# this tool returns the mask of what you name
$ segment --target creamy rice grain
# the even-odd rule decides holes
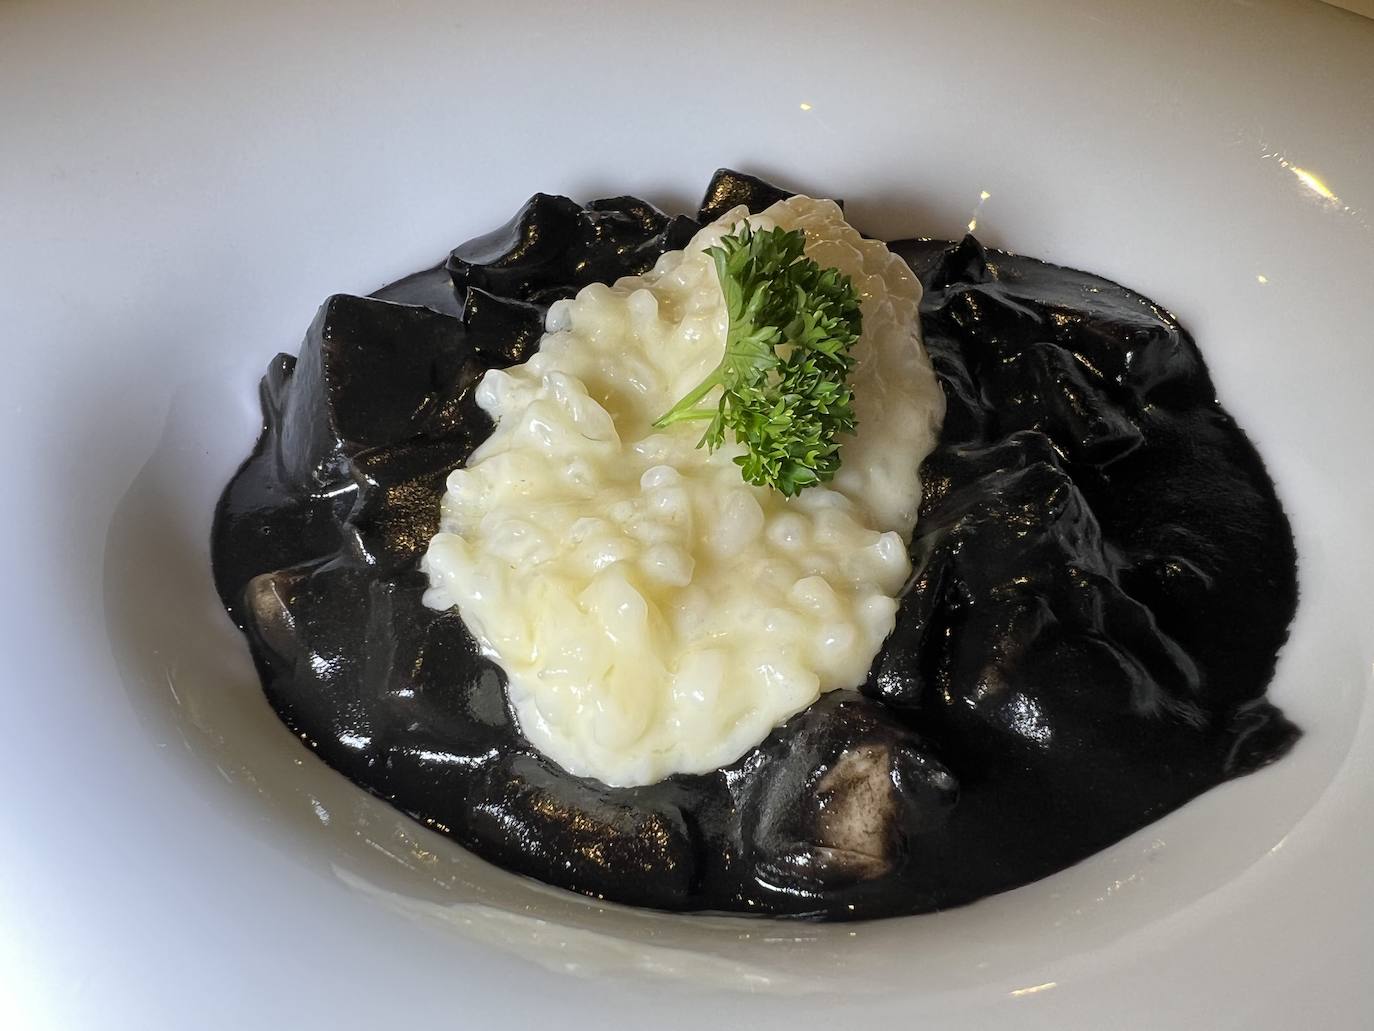
[[[449,477],[438,532],[422,562],[430,580],[426,605],[457,608],[482,647],[507,672],[510,699],[523,734],[569,772],[617,785],[644,784],[678,772],[708,772],[737,758],[826,690],[860,685],[895,620],[896,596],[910,573],[907,550],[921,496],[917,467],[936,444],[945,402],[919,337],[919,284],[907,266],[881,243],[861,238],[833,202],[795,196],[754,217],[737,208],[703,229],[683,251],[666,253],[646,275],[590,287],[551,307],[539,352],[524,365],[488,372],[477,389],[477,403],[497,421],[492,435]],[[712,455],[696,447],[703,425],[688,422],[657,432],[651,422],[718,365],[728,322],[713,263],[703,252],[746,218],[757,228],[802,229],[809,257],[850,274],[862,299],[863,335],[853,348],[857,435],[844,439],[837,478],[791,499],[742,481],[731,442]]]

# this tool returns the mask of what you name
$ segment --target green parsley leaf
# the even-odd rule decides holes
[[[727,431],[747,452],[735,459],[748,483],[771,486],[788,496],[833,477],[839,466],[839,435],[854,432],[853,395],[847,381],[855,362],[849,351],[861,333],[859,298],[848,276],[833,268],[823,268],[803,254],[805,236],[800,230],[756,230],[748,224],[705,252],[713,258],[730,317],[725,352],[720,365],[653,424],[660,429],[684,420],[710,420],[700,443],[713,451],[723,443]],[[717,387],[722,388],[716,404],[701,406],[703,399]]]

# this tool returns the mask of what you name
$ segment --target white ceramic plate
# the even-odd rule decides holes
[[[1365,982],[1374,953],[1374,620],[1373,478],[1374,405],[1374,23],[1318,4],[1246,2],[688,5],[448,3],[319,6],[9,3],[0,13],[0,338],[3,342],[5,739],[0,755],[7,798],[0,848],[0,1000],[15,1027],[727,1027],[858,1026],[887,1017],[926,1027],[1369,1027],[1374,1013]],[[1171,307],[1196,334],[1225,402],[1259,443],[1291,514],[1301,553],[1302,604],[1272,695],[1308,732],[1290,758],[1219,789],[1064,874],[948,914],[842,927],[673,917],[601,907],[487,868],[329,773],[280,726],[261,699],[247,654],[209,588],[207,537],[213,500],[255,438],[257,379],[276,350],[294,350],[318,303],[331,291],[367,292],[503,221],[536,189],[589,198],[632,191],[674,210],[692,209],[713,168],[726,164],[847,201],[858,224],[879,235],[957,235],[974,222],[986,243],[1105,273]]]

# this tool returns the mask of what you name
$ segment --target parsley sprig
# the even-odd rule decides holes
[[[776,488],[786,496],[833,477],[840,464],[838,436],[854,431],[853,396],[847,380],[855,361],[849,351],[861,332],[860,300],[848,276],[833,268],[823,268],[803,254],[805,236],[800,230],[756,230],[748,224],[705,252],[713,258],[727,307],[729,323],[724,357],[718,367],[653,424],[660,429],[684,420],[711,420],[698,446],[721,447],[727,429],[747,453],[734,458],[747,482]],[[716,405],[699,405],[717,386],[722,388]]]

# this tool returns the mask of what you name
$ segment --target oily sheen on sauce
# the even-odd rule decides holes
[[[639,273],[737,203],[756,211],[789,194],[745,174],[719,172],[695,218],[667,216],[631,197],[588,204],[538,194],[507,226],[457,249],[446,263],[365,297],[327,300],[296,358],[277,356],[263,381],[264,435],[221,499],[212,539],[216,580],[226,607],[247,635],[269,700],[286,724],[341,774],[499,865],[579,892],[640,906],[845,919],[902,915],[957,905],[1043,877],[1109,845],[1218,783],[1281,757],[1300,733],[1264,697],[1297,600],[1295,556],[1289,527],[1256,451],[1218,402],[1198,349],[1172,316],[1138,294],[1096,276],[982,248],[974,239],[892,243],[923,281],[922,331],[948,403],[941,443],[921,467],[925,491],[897,622],[861,689],[831,691],[726,768],[622,789],[569,775],[527,743],[510,713],[499,668],[480,654],[457,612],[426,609],[419,561],[437,527],[445,478],[492,430],[472,393],[484,371],[526,360],[540,339],[547,305],[588,284]]]

